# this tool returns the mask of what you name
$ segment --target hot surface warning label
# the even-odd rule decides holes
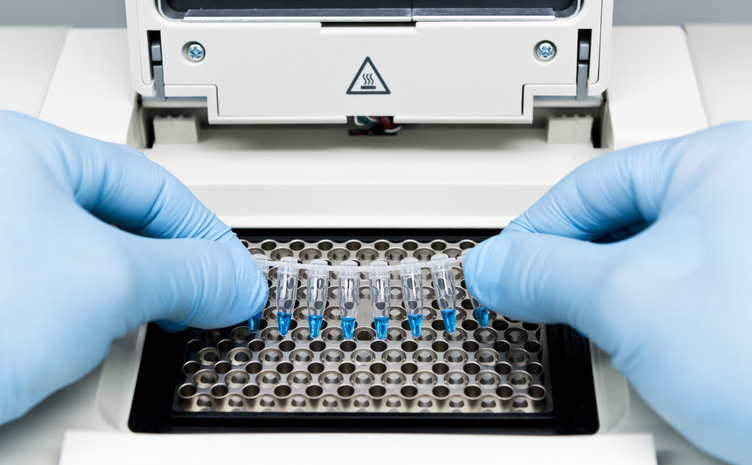
[[[371,60],[370,57],[366,57],[347,91],[347,94],[390,94],[391,92]]]

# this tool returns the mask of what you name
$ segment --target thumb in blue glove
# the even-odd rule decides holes
[[[683,138],[637,147],[599,157],[574,171],[497,236],[482,243],[468,254],[464,274],[471,293],[485,306],[510,318],[539,323],[567,323],[588,337],[613,358],[613,362],[645,400],[678,431],[702,449],[725,460],[738,463],[752,463],[752,351],[752,243],[748,237],[752,227],[752,123],[739,123],[718,127]]]
[[[234,233],[192,195],[178,180],[134,149],[82,137],[19,114],[0,112],[0,141],[4,143],[0,156],[0,355],[0,424],[18,417],[54,391],[82,377],[104,359],[111,342],[149,321],[160,320],[169,330],[180,330],[186,325],[205,328],[222,327],[242,322],[261,311],[268,298],[266,280]]]

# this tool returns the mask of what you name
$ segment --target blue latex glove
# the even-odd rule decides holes
[[[108,352],[111,342],[149,321],[161,320],[174,331],[185,325],[207,328],[229,326],[246,320],[264,307],[268,291],[265,279],[235,234],[206,208],[174,177],[134,149],[83,137],[19,114],[0,111],[0,325],[0,424],[17,418],[54,391],[77,380],[96,367]]]
[[[613,357],[613,365],[623,373],[643,398],[671,425],[700,448],[720,458],[737,463],[752,463],[752,278],[752,123],[739,123],[718,127],[679,139],[632,148],[600,157],[575,170],[499,235],[484,242],[470,252],[465,265],[465,277],[471,293],[492,310],[515,319],[541,323],[565,323],[571,325]]]

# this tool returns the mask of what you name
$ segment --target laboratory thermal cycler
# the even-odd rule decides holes
[[[749,91],[727,81],[743,63],[719,59],[719,43],[750,33],[750,28],[714,28],[709,26],[612,28],[612,0],[373,0],[365,3],[346,0],[126,0],[127,29],[0,28],[0,35],[20,44],[6,60],[15,64],[0,72],[15,92],[0,94],[0,107],[15,109],[88,136],[134,146],[178,177],[235,232],[266,273],[270,290],[267,306],[255,322],[206,330],[191,328],[171,334],[152,323],[115,342],[104,364],[84,379],[54,395],[23,418],[0,428],[0,455],[18,463],[128,463],[161,457],[186,463],[217,459],[340,461],[412,460],[515,460],[542,463],[564,457],[587,463],[682,463],[716,463],[679,436],[647,407],[599,349],[568,326],[534,324],[484,312],[463,281],[463,253],[497,233],[575,167],[604,153],[650,141],[683,135],[743,115]],[[719,85],[738,99],[730,105],[716,90]]]

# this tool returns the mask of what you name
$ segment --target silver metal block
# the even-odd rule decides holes
[[[277,332],[275,317],[276,274],[274,267],[270,273],[270,298],[263,315],[262,330],[252,335],[245,325],[219,330],[194,330],[194,338],[187,343],[182,367],[183,381],[175,390],[173,408],[179,412],[340,412],[525,413],[551,412],[553,407],[548,369],[546,327],[507,319],[492,312],[488,327],[481,328],[475,319],[461,269],[453,269],[457,294],[457,331],[446,333],[430,283],[430,274],[424,282],[424,314],[421,338],[412,339],[398,284],[392,282],[392,306],[386,340],[377,340],[368,303],[360,308],[353,340],[343,340],[337,303],[337,275],[330,274],[329,299],[320,337],[312,340],[308,331],[305,288],[303,275],[288,335],[283,337]],[[425,261],[438,252],[454,257],[476,244],[472,241],[449,242],[438,240],[426,243],[410,240],[397,243],[382,240],[374,242],[323,240],[313,243],[296,240],[283,243],[267,240],[259,243],[244,242],[250,253],[266,255],[274,260],[289,256],[306,262],[320,257],[338,264],[345,260],[356,260],[363,266],[380,259],[394,264],[411,256]],[[361,289],[361,297],[367,300],[367,285]]]

